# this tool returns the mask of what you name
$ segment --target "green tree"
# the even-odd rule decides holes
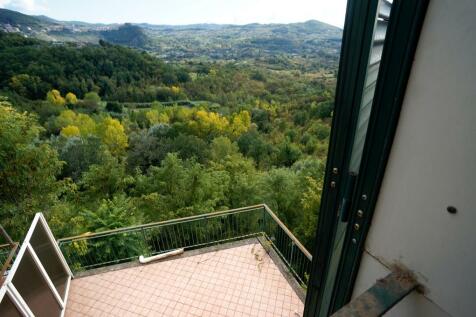
[[[216,162],[220,162],[226,159],[227,157],[237,155],[239,154],[239,149],[237,144],[233,142],[228,138],[224,136],[220,136],[215,138],[210,145],[210,159]]]
[[[36,99],[43,98],[44,95],[42,91],[46,90],[48,85],[42,82],[38,76],[31,76],[27,74],[19,74],[11,77],[9,84],[9,87],[14,91],[20,95],[32,99]]]
[[[241,152],[245,155],[254,159],[254,161],[258,163],[258,165],[268,167],[274,164],[272,163],[270,158],[275,150],[273,146],[265,140],[265,139],[258,131],[252,130],[240,136],[237,142]]]
[[[112,199],[102,199],[98,207],[93,210],[86,209],[81,213],[84,219],[87,230],[93,232],[97,232],[130,226],[141,223],[140,214],[137,210],[131,199],[124,194],[119,194],[112,197]]]
[[[288,227],[293,228],[299,223],[300,201],[301,192],[299,186],[299,176],[291,170],[287,168],[279,168],[275,169],[272,169],[261,177],[260,185],[262,189],[264,200],[279,216],[279,217]]]
[[[94,92],[89,92],[85,94],[83,99],[81,103],[81,106],[93,112],[98,110],[99,109],[99,105],[101,101],[101,99],[97,92],[92,91]]]
[[[280,165],[284,166],[289,167],[295,163],[295,162],[301,158],[302,154],[301,150],[299,148],[296,144],[288,142],[284,142],[279,148],[278,156],[277,158]]]
[[[142,223],[141,217],[132,201],[132,199],[123,194],[119,194],[110,199],[105,199],[101,200],[98,207],[94,206],[94,209],[84,209],[81,213],[87,230],[91,232],[99,232],[107,230],[125,227]],[[123,258],[137,257],[140,255],[148,254],[148,249],[146,243],[141,235],[124,235],[119,238],[115,237],[106,237],[99,239],[95,239],[86,243],[86,257],[92,258],[98,263],[112,261]]]
[[[224,206],[231,208],[235,208],[242,207],[264,202],[260,181],[263,174],[256,170],[253,160],[248,158],[243,157],[241,153],[233,153],[236,151],[232,146],[231,151],[227,150],[227,154],[218,158],[210,163],[211,169],[224,172],[230,180],[226,183],[223,183],[222,186],[225,191],[225,195]],[[223,153],[223,148],[218,146],[218,151]]]
[[[106,106],[106,110],[109,112],[121,113],[123,112],[123,108],[122,104],[121,104],[117,102],[107,102]]]
[[[47,212],[51,206],[55,204],[63,187],[62,183],[55,180],[60,171],[62,166],[57,153],[49,144],[39,142],[39,134],[43,130],[38,124],[34,116],[26,113],[21,113],[11,108],[4,99],[0,104],[0,216],[2,223],[10,234],[16,239],[21,239],[33,216],[37,212]]]
[[[106,150],[102,157],[100,164],[94,164],[90,166],[89,170],[84,173],[79,184],[83,190],[82,200],[85,205],[90,205],[94,206],[99,199],[111,199],[114,195],[122,193],[130,186],[134,185],[134,178],[127,175],[124,162],[109,154]]]
[[[182,217],[200,213],[210,212],[218,208],[224,199],[224,189],[229,180],[225,172],[220,171],[208,170],[202,165],[192,160],[182,160],[175,154],[168,154],[162,162],[160,167],[151,166],[146,175],[138,175],[135,193],[138,197],[137,202],[146,213],[149,220],[153,221],[166,219],[166,217]],[[151,201],[154,205],[150,205]]]
[[[59,106],[63,106],[66,104],[66,100],[62,97],[60,92],[58,90],[54,89],[47,93],[46,100],[52,104]]]
[[[61,142],[62,144],[58,145],[59,149],[58,151],[60,159],[65,162],[62,172],[62,177],[71,177],[76,183],[80,180],[83,173],[87,171],[91,165],[101,163],[104,152],[103,147],[99,138],[92,136],[84,138],[80,137],[71,137]]]

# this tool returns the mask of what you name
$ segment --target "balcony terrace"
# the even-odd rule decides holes
[[[71,285],[65,316],[125,316],[129,315],[144,316],[302,316],[303,303],[289,281],[257,239],[249,239],[234,243],[228,243],[219,248],[209,248],[186,252],[177,258],[146,265],[135,265],[74,279]]]
[[[207,214],[61,239],[55,242],[41,213],[36,217],[13,263],[7,272],[5,282],[0,293],[0,311],[3,316],[107,316],[302,316],[306,285],[311,262],[310,254],[265,204],[250,207]],[[148,257],[184,249],[182,254],[145,264],[137,260],[139,256]],[[23,276],[28,271],[29,277]]]

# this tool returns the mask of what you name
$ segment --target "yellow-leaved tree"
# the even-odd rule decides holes
[[[54,89],[47,93],[46,100],[54,105],[63,106],[66,104],[66,100],[62,97],[60,92],[58,90]]]
[[[80,131],[78,127],[73,125],[69,125],[67,126],[62,128],[60,134],[65,137],[71,137],[80,136]]]
[[[148,119],[150,125],[154,125],[160,123],[169,123],[169,118],[167,114],[154,109],[153,109],[145,113],[147,119]]]
[[[171,92],[176,95],[180,93],[180,87],[178,86],[172,86],[171,88]]]
[[[64,128],[68,126],[74,126],[78,128],[81,136],[85,136],[92,135],[96,133],[96,122],[90,117],[86,114],[77,113],[71,110],[66,110],[61,112],[59,116],[56,118],[55,123],[58,128]]]
[[[244,110],[232,116],[230,125],[229,126],[229,133],[234,137],[238,137],[242,134],[248,131],[251,125],[251,117],[249,112],[245,110]]]
[[[229,123],[228,119],[215,112],[208,112],[205,110],[199,110],[194,114],[194,118],[189,123],[189,127],[193,133],[199,136],[204,136],[208,135],[213,134],[219,135],[224,133],[229,128]]]
[[[119,155],[125,152],[128,145],[128,139],[123,126],[118,120],[110,117],[105,117],[101,122],[98,127],[98,134],[101,138],[103,143],[107,146],[112,155]]]
[[[65,97],[66,103],[72,105],[76,105],[78,101],[78,100],[75,94],[71,92],[68,92]]]

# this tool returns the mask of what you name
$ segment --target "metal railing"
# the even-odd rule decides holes
[[[307,284],[312,256],[290,231],[266,205],[262,204],[248,207],[199,215],[166,221],[117,229],[91,234],[87,234],[58,240],[59,246],[73,272],[82,271],[136,260],[140,255],[151,256],[180,248],[184,248],[188,250],[253,237],[260,237],[265,238],[266,244],[273,248],[288,268],[302,285]]]
[[[0,286],[2,286],[6,272],[11,265],[15,256],[19,244],[13,241],[3,227],[0,224],[0,237],[8,243],[0,245]]]

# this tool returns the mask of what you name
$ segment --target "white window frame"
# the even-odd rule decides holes
[[[26,317],[34,317],[34,315],[12,282],[14,276],[26,252],[28,252],[32,257],[43,278],[47,284],[51,292],[61,308],[61,317],[63,317],[65,312],[70,287],[71,279],[74,277],[71,270],[64,257],[42,213],[37,213],[34,218],[15,260],[0,290],[0,302],[7,295],[13,302],[21,314]],[[46,232],[50,242],[56,254],[60,260],[65,271],[68,276],[65,290],[64,299],[62,299],[56,288],[47,273],[43,265],[37,255],[30,242],[32,236],[35,230],[38,225],[41,225]]]

